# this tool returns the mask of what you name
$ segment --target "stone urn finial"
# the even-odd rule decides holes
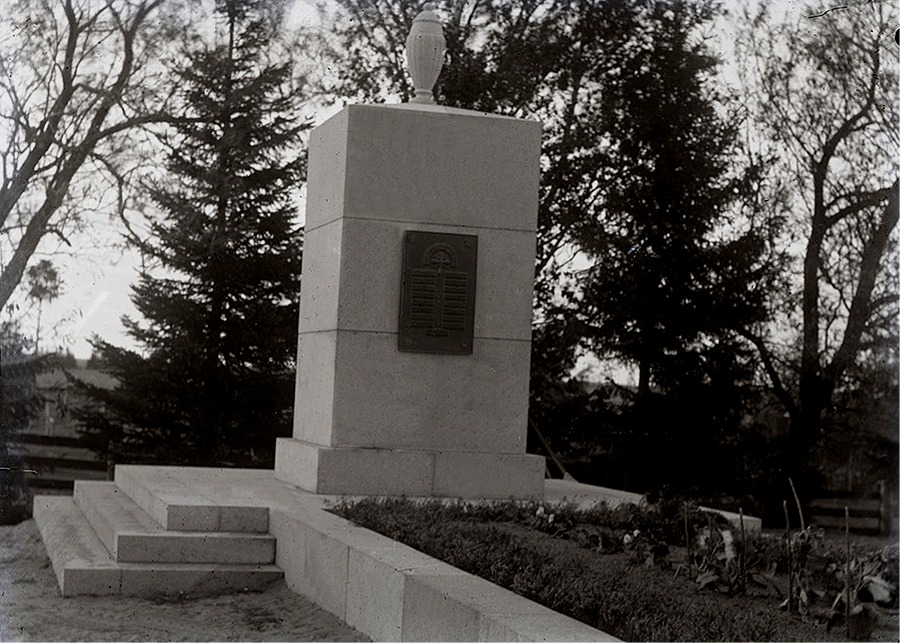
[[[409,67],[415,91],[415,97],[410,101],[414,103],[434,103],[433,89],[442,68],[445,48],[445,41],[439,19],[432,3],[427,3],[424,8],[415,18],[411,29],[406,41],[406,47]]]

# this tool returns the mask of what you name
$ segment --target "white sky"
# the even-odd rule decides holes
[[[118,251],[91,251],[89,246],[87,252],[80,251],[74,256],[53,258],[63,279],[63,293],[57,300],[43,305],[41,329],[41,349],[46,350],[70,350],[79,358],[88,358],[92,350],[88,341],[95,334],[114,345],[135,348],[133,341],[125,333],[121,321],[123,315],[138,317],[130,300],[131,286],[136,280],[137,253]],[[284,0],[293,3],[292,16],[294,22],[310,24],[317,22],[314,0]],[[725,22],[717,34],[720,39],[719,54],[727,60],[734,29]],[[26,315],[23,331],[33,336],[36,326],[36,311],[33,307]],[[784,7],[787,20],[796,20],[804,3],[790,2]],[[105,233],[111,238],[121,233],[114,223],[107,223]],[[316,122],[321,122],[335,112],[336,107],[320,112]],[[21,286],[15,298],[24,309],[28,307]],[[72,240],[76,248],[81,248],[77,240]]]

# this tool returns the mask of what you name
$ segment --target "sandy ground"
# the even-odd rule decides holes
[[[287,588],[283,581],[272,586],[264,592],[233,594],[195,599],[155,600],[127,597],[80,597],[62,598],[38,530],[32,519],[18,525],[0,527],[0,641],[365,641],[366,637]]]

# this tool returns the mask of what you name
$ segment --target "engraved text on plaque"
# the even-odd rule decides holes
[[[399,337],[399,350],[415,352],[462,354],[472,354],[477,256],[477,236],[468,235],[407,231],[404,244]]]

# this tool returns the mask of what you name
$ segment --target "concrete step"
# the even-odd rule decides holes
[[[35,496],[33,514],[43,539],[63,596],[88,595],[127,595],[144,596],[181,595],[196,596],[246,590],[260,591],[284,576],[282,570],[274,565],[254,565],[178,563],[148,563],[118,562],[114,560],[75,503],[71,496]]]
[[[272,564],[275,559],[275,538],[268,534],[229,532],[202,532],[166,531],[112,482],[75,482],[74,501],[116,562],[180,563]]]
[[[269,508],[245,486],[231,484],[227,469],[130,465],[117,465],[114,478],[118,488],[126,494],[142,509],[167,531],[237,532],[248,533],[268,533]],[[271,472],[259,470],[259,476],[271,476]],[[257,471],[243,470],[244,474],[252,477]]]

